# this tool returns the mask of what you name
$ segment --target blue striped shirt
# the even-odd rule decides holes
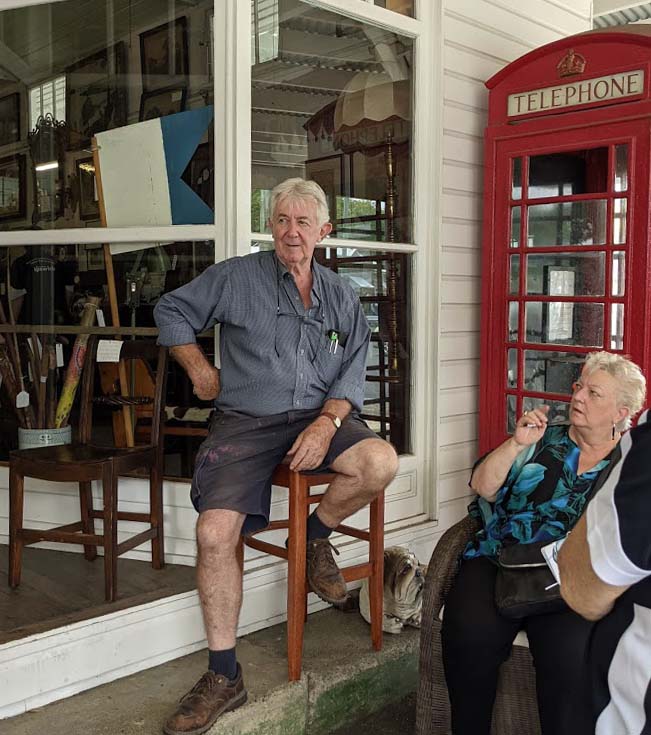
[[[270,250],[259,253],[228,259],[210,267],[188,284],[162,296],[155,308],[154,316],[159,329],[159,344],[172,346],[196,342],[196,334],[216,324],[220,323],[221,390],[215,405],[221,410],[233,410],[253,416],[271,415],[287,411],[319,408],[328,399],[347,399],[356,411],[362,411],[366,362],[370,336],[370,330],[359,300],[352,287],[337,274],[312,260],[313,282],[310,307],[305,309],[293,277]],[[332,336],[334,331],[340,338],[335,352]]]

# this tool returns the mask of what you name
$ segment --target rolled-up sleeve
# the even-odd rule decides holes
[[[158,343],[165,346],[174,346],[196,342],[196,334],[211,327],[216,323],[226,321],[228,312],[228,306],[231,301],[231,283],[230,279],[231,261],[227,260],[209,267],[195,279],[175,290],[163,295],[154,308],[154,318],[159,330]]]
[[[353,326],[347,338],[345,357],[337,378],[328,391],[327,399],[333,399],[348,400],[356,411],[360,413],[363,409],[364,391],[367,358],[371,331],[359,300],[356,304],[352,304],[353,314]]]

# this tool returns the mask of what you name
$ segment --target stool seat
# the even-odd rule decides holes
[[[312,487],[328,484],[336,477],[336,473],[308,473],[292,471],[287,464],[281,464],[275,469],[272,480],[273,484],[287,489],[289,493],[289,511],[287,519],[273,521],[265,528],[242,537],[243,545],[288,560],[287,626],[288,630],[288,677],[290,681],[298,680],[301,674],[304,625],[307,615],[307,600],[309,589],[306,575],[307,521],[311,506],[320,503],[325,493],[309,494]],[[341,524],[334,531],[369,542],[369,562],[339,568],[346,582],[369,578],[369,593],[371,620],[371,637],[373,648],[380,651],[382,644],[382,629],[384,542],[384,493],[380,493],[370,504],[370,521],[368,531]],[[284,528],[288,529],[288,542],[286,547],[264,541],[256,537],[265,532]]]

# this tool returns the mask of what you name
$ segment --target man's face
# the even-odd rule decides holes
[[[295,265],[304,265],[310,263],[316,244],[331,231],[331,223],[319,225],[318,220],[316,202],[311,198],[303,200],[287,199],[279,201],[270,221],[276,254],[283,264],[288,267]]]

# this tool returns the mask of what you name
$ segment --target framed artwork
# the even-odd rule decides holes
[[[179,88],[171,88],[150,92],[143,92],[141,96],[139,119],[141,121],[157,118],[184,111],[186,102],[187,89],[184,86]]]
[[[98,196],[96,183],[95,166],[94,161],[91,157],[77,159],[75,163],[77,181],[78,183],[79,207],[80,219],[85,220],[96,220],[100,217]]]
[[[20,140],[20,93],[17,92],[0,98],[0,146],[16,142]]]
[[[26,168],[24,155],[16,155],[0,159],[0,220],[21,219],[26,216]]]
[[[140,34],[140,44],[141,68],[143,89],[146,93],[155,89],[186,86],[189,70],[186,17],[182,16],[174,21],[149,30]]]
[[[327,198],[331,221],[333,224],[333,233],[336,233],[336,227],[337,211],[336,207],[337,201],[337,197],[343,196],[344,170],[343,154],[336,155],[323,157],[306,161],[306,178],[314,181],[321,186],[325,193]]]
[[[125,125],[127,120],[126,88],[125,83],[126,61],[126,46],[122,41],[111,47],[98,52],[77,62],[66,69],[66,122],[71,133],[70,146],[73,150],[87,145],[96,133]]]
[[[92,248],[87,245],[86,248],[86,262],[87,270],[103,270],[105,267],[104,252],[102,246]]]
[[[197,148],[182,178],[199,197],[212,209],[214,208],[214,159],[212,147],[209,143],[202,143]]]

